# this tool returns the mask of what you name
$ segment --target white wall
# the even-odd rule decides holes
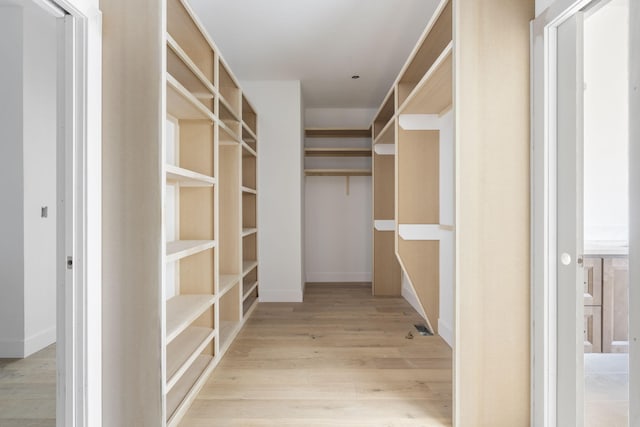
[[[302,103],[300,81],[246,81],[240,84],[257,111],[258,118],[258,247],[260,294],[260,300],[264,302],[275,301],[302,301],[303,293],[303,265],[302,228],[303,220],[302,181],[302,127],[300,111]]]
[[[2,158],[3,196],[1,255],[2,286],[0,294],[0,357],[24,357],[54,342],[56,331],[56,214],[56,20],[39,8],[28,4],[23,10],[16,7],[3,7],[0,15],[2,35],[0,45],[0,53],[5,60],[1,71],[2,99],[0,125],[2,132]],[[48,218],[41,218],[41,209],[48,206]]]
[[[535,3],[535,13],[536,17],[538,16],[556,0],[536,0]]]
[[[24,178],[25,304],[25,356],[55,342],[56,337],[56,144],[57,119],[56,68],[56,19],[36,6],[25,7],[24,34]],[[41,218],[41,206],[49,208],[47,218]]]
[[[24,279],[23,202],[22,118],[23,114],[22,101],[22,9],[18,7],[0,7],[0,57],[4,58],[0,71],[0,180],[3,184],[0,188],[0,195],[2,202],[0,215],[0,357],[21,357],[23,353],[24,327],[24,296],[23,285]]]
[[[347,177],[305,177],[305,220],[306,282],[371,282],[372,268],[372,198],[371,177],[350,177],[347,194]],[[353,128],[368,128],[376,111],[372,109],[363,109],[311,108],[305,110],[305,127],[310,128],[334,127]],[[341,159],[319,158],[308,158],[305,162],[306,168],[371,168],[371,158],[345,158]],[[307,139],[306,145],[313,146],[345,145],[363,147],[370,147],[371,139]]]
[[[623,7],[629,0],[613,0],[584,21],[584,76],[585,80],[584,105],[584,237],[586,246],[591,242],[628,242],[628,142],[629,138],[628,109],[628,7]]]

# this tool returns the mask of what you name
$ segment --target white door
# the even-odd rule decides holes
[[[558,329],[557,334],[557,426],[583,426],[583,387],[583,358],[576,355],[582,355],[583,339],[583,271],[581,258],[583,245],[582,157],[583,137],[583,59],[582,55],[583,15],[579,11],[559,26],[557,30],[557,158],[557,282]]]

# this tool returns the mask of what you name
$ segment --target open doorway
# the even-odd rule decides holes
[[[629,115],[628,107],[629,95],[628,55],[629,39],[629,0],[599,1],[584,11],[584,46],[583,177],[584,295],[585,341],[582,354],[577,355],[584,358],[584,425],[588,427],[629,425],[629,276],[628,272],[629,228]]]
[[[0,3],[0,51],[3,57],[0,100],[2,137],[1,151],[3,184],[3,208],[0,239],[2,282],[0,289],[0,388],[0,425],[23,425],[28,421],[54,426],[56,422],[57,342],[57,267],[59,208],[57,146],[59,122],[58,59],[59,52],[58,17],[32,2],[5,2]]]
[[[533,22],[534,165],[533,182],[533,282],[534,305],[533,334],[533,425],[635,426],[640,418],[634,400],[639,388],[637,348],[638,326],[633,317],[640,309],[640,301],[634,289],[638,268],[633,258],[638,246],[638,182],[634,177],[639,151],[631,142],[637,129],[629,119],[637,115],[637,84],[632,84],[637,64],[638,39],[629,17],[637,3],[626,0],[556,2]]]
[[[0,392],[0,425],[100,426],[100,290],[99,247],[100,171],[99,106],[100,52],[99,11],[74,0],[0,0],[0,49],[4,57],[0,67],[0,120],[3,191],[3,212],[0,224],[0,243],[2,284],[0,302]],[[88,289],[88,280],[95,285]]]

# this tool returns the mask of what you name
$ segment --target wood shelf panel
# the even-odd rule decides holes
[[[398,85],[398,105],[402,106],[408,97],[414,90],[416,86],[430,70],[437,59],[453,39],[453,31],[452,0],[442,4],[441,8],[435,13],[431,21],[425,30],[424,35],[416,49],[411,56],[401,75]]]
[[[243,276],[246,276],[252,270],[258,266],[258,261],[254,260],[247,260],[243,261]]]
[[[251,132],[255,135],[257,134],[257,116],[253,107],[246,97],[245,97],[243,93],[242,100],[242,117],[243,125],[248,127]]]
[[[388,232],[375,230],[373,237],[373,258],[372,281],[373,295],[378,296],[401,296],[401,269],[395,254],[395,234]]]
[[[213,84],[208,80],[187,54],[169,34],[166,35],[167,41],[167,72],[174,77],[184,85],[190,92],[199,97],[201,97],[195,94],[203,94],[200,96],[212,99],[217,92],[214,88]]]
[[[389,94],[387,95],[374,119],[373,124],[373,133],[372,138],[377,139],[381,135],[384,129],[388,128],[392,120],[395,115],[395,88],[392,88]]]
[[[258,190],[243,186],[242,188],[242,192],[256,195]]]
[[[166,370],[167,386],[169,392],[172,388],[180,379],[204,349],[213,339],[215,335],[215,330],[211,328],[193,326],[186,329],[167,346],[167,354],[166,358],[167,362]]]
[[[208,355],[199,355],[182,377],[167,395],[166,404],[168,419],[168,426],[174,426],[173,416],[179,411],[181,406],[190,404],[190,402],[199,391],[212,369],[213,357]]]
[[[172,116],[180,120],[205,120],[213,122],[215,121],[213,113],[206,108],[201,102],[170,74],[167,74],[167,113]]]
[[[241,280],[241,275],[220,275],[219,282],[219,295],[223,295],[227,292],[237,283]]]
[[[246,237],[251,235],[257,233],[257,228],[243,228],[242,233],[242,237]]]
[[[305,137],[310,138],[371,138],[371,129],[359,129],[337,128],[306,128],[305,131]]]
[[[426,317],[426,321],[428,328],[436,334],[438,330],[439,306],[439,241],[410,241],[398,239],[398,256],[401,263],[407,274],[410,283],[414,290],[420,304],[424,310]]]
[[[166,302],[166,340],[168,345],[170,343],[195,320],[213,305],[215,299],[213,295],[177,295]]]
[[[172,262],[204,251],[216,247],[216,240],[176,240],[178,241],[166,242],[166,262]]]
[[[166,178],[167,182],[177,183],[181,186],[188,187],[210,187],[216,184],[216,178],[209,176],[173,165],[165,165]]]
[[[451,42],[445,49],[432,67],[414,89],[400,108],[400,114],[442,114],[452,106],[453,71],[453,63],[452,54],[453,46]]]
[[[220,332],[219,336],[220,344],[220,351],[223,352],[227,349],[233,340],[239,330],[241,323],[239,319],[235,321],[220,321]]]
[[[305,169],[305,175],[308,176],[371,176],[372,174],[371,170],[363,169]]]
[[[218,294],[220,297],[225,294],[238,283],[240,283],[241,278],[239,274],[220,274],[220,289],[218,290]]]
[[[248,286],[243,286],[243,301],[247,299],[250,295],[258,286],[259,281],[255,281],[255,282],[248,284]]]
[[[371,148],[305,148],[305,156],[326,157],[371,157]]]

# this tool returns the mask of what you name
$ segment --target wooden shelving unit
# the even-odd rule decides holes
[[[373,120],[374,157],[373,161],[374,189],[374,291],[400,293],[400,285],[394,264],[390,259],[390,248],[393,244],[401,268],[405,271],[423,309],[428,326],[433,332],[437,332],[439,313],[439,240],[441,233],[453,231],[453,226],[440,225],[439,162],[440,126],[439,118],[451,108],[453,79],[452,1],[443,0],[440,4],[417,45]],[[391,227],[396,231],[392,234],[387,232]],[[393,285],[383,287],[375,284]]]
[[[323,128],[306,128],[305,133],[305,176],[342,176],[346,177],[357,176],[371,176],[370,161],[365,163],[367,167],[363,167],[362,162],[356,167],[354,162],[349,162],[348,158],[352,158],[358,162],[357,158],[368,158],[372,156],[370,143],[371,135],[371,129]],[[324,158],[325,160],[311,164],[312,158]],[[355,145],[352,141],[356,141],[360,145]],[[367,145],[363,146],[362,141]]]
[[[401,296],[401,275],[400,266],[395,254],[395,231],[396,227],[395,216],[395,149],[396,129],[395,108],[395,90],[392,90],[388,95],[374,120],[372,127],[374,131],[373,162],[372,160],[373,178],[372,193],[374,226],[373,231],[373,263],[372,294],[378,296]]]
[[[165,396],[166,426],[176,426],[256,305],[258,294],[256,197],[257,193],[257,115],[216,47],[197,20],[185,0],[167,0],[166,67],[166,139],[163,143],[165,155],[165,202],[164,219],[166,240],[164,277],[166,301],[165,320],[163,386]],[[246,263],[251,264],[250,276],[253,282],[249,295],[244,283]],[[244,310],[246,301],[251,301],[250,309]]]

